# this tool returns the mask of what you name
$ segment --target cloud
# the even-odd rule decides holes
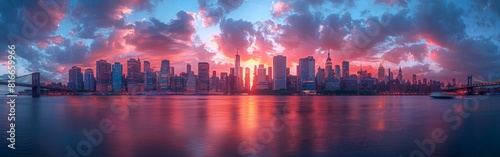
[[[495,77],[499,79],[500,69],[496,68],[500,66],[500,51],[498,45],[494,44],[491,40],[483,38],[479,38],[475,39],[471,38],[468,38],[452,43],[454,45],[448,49],[442,48],[433,50],[431,53],[431,59],[437,63],[444,69],[452,71],[461,73],[464,78],[468,74],[475,76],[481,76],[485,77],[491,74]]]
[[[444,47],[449,46],[448,43],[454,40],[460,40],[466,37],[465,29],[466,27],[461,17],[464,12],[462,9],[458,8],[452,3],[448,3],[447,5],[445,1],[421,0],[420,5],[416,8],[418,9],[413,20],[416,30],[419,34],[419,35],[436,44]]]
[[[282,1],[277,1],[279,2],[274,3],[272,8],[271,13],[274,18],[278,18],[283,16],[290,12],[292,10],[292,6],[291,5],[287,3]]]
[[[135,26],[132,33],[125,36],[126,43],[135,46],[135,50],[142,53],[150,55],[167,55],[178,54],[186,51],[191,45],[193,41],[192,37],[195,32],[194,25],[194,17],[191,15],[183,11],[181,11],[176,14],[178,18],[172,20],[167,24],[162,22],[155,18],[151,18],[150,21],[139,21],[134,24]]]
[[[319,29],[322,19],[320,14],[314,14],[307,12],[300,14],[294,14],[287,17],[284,25],[278,24],[279,32],[280,32],[274,40],[279,44],[285,48],[285,56],[295,59],[302,58],[309,55],[313,55],[320,44],[319,40],[320,34]]]
[[[0,43],[7,43],[19,45],[23,45],[28,44],[42,40],[47,40],[52,37],[54,32],[59,28],[59,24],[66,15],[68,8],[68,2],[64,0],[56,1],[47,1],[26,0],[22,1],[0,1],[0,36],[4,37],[0,39]]]
[[[401,61],[408,61],[410,57],[410,56],[416,61],[422,63],[426,57],[428,53],[428,48],[426,44],[413,44],[413,45],[394,48],[387,52],[382,55],[382,59],[383,59],[392,63],[396,64],[400,64]]]
[[[125,19],[125,15],[129,14],[133,11],[138,11],[145,10],[152,11],[156,3],[161,0],[120,0],[112,1],[90,0],[81,0],[77,2],[75,7],[71,13],[72,16],[71,21],[77,26],[71,30],[75,32],[78,37],[83,38],[93,38],[97,36],[96,32],[102,28],[129,29],[133,27],[132,24],[127,23]]]
[[[251,57],[247,51],[247,50],[251,45],[254,41],[255,35],[255,31],[253,27],[253,24],[247,21],[241,20],[226,19],[221,22],[220,27],[221,33],[214,37],[219,47],[219,51],[223,53],[226,56],[232,57],[232,56],[236,55],[236,51],[239,50],[239,53],[243,59],[247,59]]]
[[[376,0],[376,3],[384,3],[390,6],[397,5],[405,7],[407,7],[408,2],[405,0]]]
[[[214,1],[208,0],[198,0],[199,7],[198,8],[198,16],[202,21],[203,28],[204,27],[209,27],[218,24],[223,19],[225,15],[235,10],[241,6],[244,2],[243,0],[218,0],[216,4]]]

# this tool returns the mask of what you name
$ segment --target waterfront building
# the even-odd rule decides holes
[[[286,69],[287,71],[286,64],[286,57],[282,55],[278,55],[278,56],[273,57],[273,66],[274,68],[273,78],[272,80],[274,81],[272,90],[286,89]]]

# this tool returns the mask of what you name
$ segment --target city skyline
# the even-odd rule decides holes
[[[232,95],[244,92],[257,92],[260,90],[283,90],[310,93],[329,91],[347,91],[351,90],[360,91],[393,92],[426,92],[438,90],[443,88],[458,87],[464,84],[454,78],[447,83],[429,78],[422,78],[417,80],[416,74],[411,74],[412,78],[404,78],[402,69],[398,68],[396,78],[389,67],[386,72],[381,60],[377,73],[375,74],[370,73],[366,70],[360,69],[353,74],[348,61],[342,61],[342,70],[338,64],[334,70],[332,61],[331,63],[330,53],[328,54],[324,68],[317,66],[317,72],[315,64],[316,59],[312,56],[299,59],[299,65],[296,66],[298,73],[294,75],[290,73],[290,67],[286,66],[287,61],[286,56],[278,55],[273,57],[273,65],[266,68],[264,64],[259,64],[258,72],[251,76],[248,66],[245,69],[245,77],[237,75],[236,69],[242,69],[244,68],[229,67],[229,75],[223,71],[219,71],[220,77],[217,76],[217,71],[211,71],[209,62],[198,62],[198,69],[202,69],[197,73],[193,72],[190,64],[186,64],[186,71],[182,72],[178,75],[174,73],[169,60],[161,60],[162,67],[158,71],[150,67],[151,63],[143,60],[143,71],[140,70],[142,64],[140,59],[131,58],[127,61],[126,68],[130,75],[123,74],[123,66],[120,62],[116,62],[112,65],[105,60],[100,60],[96,61],[96,77],[88,73],[93,71],[91,68],[86,69],[84,75],[80,67],[74,66],[67,72],[70,79],[66,86],[67,89],[77,91],[94,91],[88,89],[92,86],[96,87],[96,92],[123,92],[132,93],[148,91],[154,91],[165,92],[169,91],[178,92],[201,92],[205,93],[214,92],[221,92]],[[235,62],[238,66],[239,59],[237,50]]]
[[[397,70],[400,66],[404,72],[402,77],[411,78],[414,73],[420,78],[433,78],[446,82],[454,78],[463,82],[470,75],[486,77],[491,74],[498,79],[499,54],[500,30],[496,29],[500,23],[492,20],[500,16],[498,9],[500,4],[483,1],[462,1],[458,3],[454,1],[382,1],[376,0],[359,2],[347,1],[298,1],[231,1],[227,0],[190,2],[178,3],[174,1],[149,1],[133,2],[127,0],[114,3],[107,2],[97,7],[90,1],[70,1],[58,5],[59,9],[47,13],[50,21],[34,35],[26,40],[16,40],[19,62],[18,74],[42,71],[42,75],[53,76],[54,82],[65,82],[69,79],[66,73],[73,66],[80,66],[82,70],[96,67],[96,60],[107,60],[111,64],[118,62],[125,64],[129,58],[138,58],[149,61],[152,69],[161,69],[161,60],[168,59],[173,69],[184,69],[186,64],[191,64],[193,69],[197,73],[197,62],[209,62],[211,70],[229,72],[226,67],[235,67],[235,52],[239,52],[241,68],[249,67],[252,75],[255,65],[272,66],[273,56],[282,55],[287,56],[287,65],[293,75],[301,57],[312,56],[317,59],[314,67],[325,67],[327,54],[331,53],[332,68],[346,60],[350,61],[351,74],[361,68],[376,76],[380,60],[384,60],[384,67]],[[0,25],[11,32],[2,31],[0,34],[8,37],[10,32],[23,37],[22,30],[24,23],[20,21],[11,21],[9,17],[22,17],[24,13],[10,16],[12,12],[6,12]],[[11,2],[16,4],[5,10],[27,8],[33,11],[45,12],[43,8],[44,3]],[[6,74],[5,66],[1,66],[0,75]],[[236,68],[235,72],[242,76],[244,70]],[[4,38],[1,42],[11,42],[10,38]]]

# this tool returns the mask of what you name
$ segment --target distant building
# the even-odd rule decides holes
[[[293,91],[298,91],[298,80],[297,76],[293,75],[288,75],[286,80],[287,82],[287,89]]]
[[[342,64],[342,77],[349,77],[349,62],[347,61],[343,61]]]
[[[331,58],[330,57],[330,52],[328,49],[328,57],[325,64],[325,77],[333,77],[334,75],[333,67]]]
[[[340,90],[340,82],[339,78],[335,77],[327,77],[325,80],[325,90]]]
[[[168,60],[162,60],[159,74],[159,81],[158,79],[159,89],[161,91],[167,91],[169,88],[169,79],[171,71],[170,66],[170,61]],[[189,72],[188,73],[189,75]]]
[[[236,94],[237,86],[237,82],[236,82],[237,80],[235,72],[235,68],[230,68],[230,71],[227,82],[228,82],[228,94],[232,95]]]
[[[219,90],[218,91],[219,87],[219,83],[220,81],[216,74],[216,71],[213,71],[212,76],[210,78],[210,91],[214,92],[218,92]]]
[[[263,64],[259,64],[259,66],[257,76],[258,76],[257,80],[257,84],[256,89],[268,89],[268,84],[266,76],[266,69]]]
[[[415,85],[417,84],[417,78],[416,74],[412,74],[412,84]]]
[[[357,85],[358,79],[357,75],[353,75],[355,74],[348,76],[350,77],[345,78],[345,89],[348,90],[357,90],[358,83]]]
[[[250,68],[246,67],[245,70],[245,90],[249,91],[251,89],[250,84],[251,80],[250,82]]]
[[[307,81],[310,82],[315,82],[315,59],[312,57],[314,56],[308,56],[307,58],[303,58],[299,59],[298,71],[296,72],[298,73],[299,85],[300,90],[302,90],[302,83]],[[307,87],[309,87],[308,85]]]
[[[240,69],[241,68],[240,65],[240,56],[238,50],[237,51],[235,57],[235,68],[234,66],[235,70],[235,78],[237,83],[236,90],[238,91],[242,89],[242,73]]]
[[[403,80],[403,76],[401,66],[398,71],[397,80],[399,80],[399,82],[405,82]]]
[[[278,56],[273,57],[273,65],[274,69],[273,80],[274,81],[273,86],[273,90],[286,89],[286,76],[287,78],[286,71],[286,57],[282,55],[278,55]]]
[[[170,77],[170,88],[169,86],[170,91],[175,92],[184,92],[186,90],[186,86],[187,80],[185,77],[179,76],[174,76]]]
[[[87,91],[95,91],[96,89],[96,85],[95,80],[96,82],[94,75],[94,73],[92,69],[89,68],[84,71],[84,90]]]
[[[220,91],[224,93],[224,94],[228,94],[229,93],[228,86],[228,73],[226,72],[221,72],[220,75],[221,79],[220,77]]]
[[[112,66],[112,90],[115,91],[122,91],[123,83],[122,77],[123,73],[123,67],[121,63],[117,62],[115,62]]]
[[[339,80],[341,77],[341,72],[342,74],[341,69],[339,65],[335,65],[335,78],[336,76]]]
[[[210,80],[209,71],[209,63],[205,62],[199,62],[198,65],[198,85],[198,91],[203,92],[208,92],[210,88],[209,84]]]
[[[322,90],[324,86],[324,82],[326,77],[325,76],[325,69],[323,69],[320,67],[318,67],[317,71],[318,69],[318,71],[316,75],[316,79],[315,81],[316,85],[316,89],[318,90]],[[334,75],[330,76],[333,77],[333,76]]]
[[[67,88],[71,90],[80,91],[81,91],[84,89],[83,74],[81,68],[76,66],[73,66],[69,71],[69,81],[67,85]]]
[[[189,92],[194,92],[196,91],[197,83],[196,76],[195,76],[193,71],[189,71],[186,84],[186,91]],[[190,69],[190,66],[188,66],[189,68],[187,69]]]
[[[100,92],[106,92],[111,90],[111,81],[112,83],[111,74],[111,64],[109,63],[105,60],[100,60],[96,62],[96,90]]]
[[[141,72],[141,64],[140,59],[136,59],[132,58],[127,61],[127,84],[128,92],[134,93],[140,91],[139,84],[142,84],[141,80],[143,80]]]
[[[381,61],[378,69],[378,78],[379,82],[386,82],[385,70],[382,64],[382,63]]]

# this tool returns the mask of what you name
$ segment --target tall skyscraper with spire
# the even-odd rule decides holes
[[[400,66],[399,68],[397,77],[397,81],[398,79],[401,84],[403,81],[402,70]]]
[[[238,48],[235,57],[235,74],[237,87],[236,86],[237,91],[240,91],[241,89],[242,84],[242,80],[240,68],[240,56],[238,50]]]
[[[332,63],[330,56],[330,50],[328,50],[328,57],[326,61],[325,67],[326,71],[326,77],[333,77],[334,75],[334,73]]]
[[[382,64],[382,60],[381,59],[380,64],[378,70],[378,76],[379,82],[383,82],[386,81],[385,72],[385,70]]]

